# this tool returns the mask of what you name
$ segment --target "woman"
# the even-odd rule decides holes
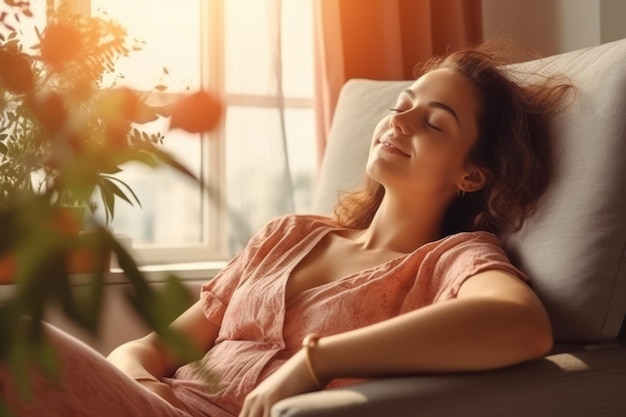
[[[74,340],[52,328],[50,337],[63,354],[63,391],[54,390],[42,382],[35,387],[34,406],[25,406],[18,415],[69,415],[73,412],[90,415],[221,416],[268,416],[270,407],[281,399],[301,393],[354,382],[350,378],[368,378],[388,375],[486,370],[534,359],[546,354],[552,346],[551,326],[544,308],[528,284],[528,278],[510,263],[496,236],[519,228],[546,187],[550,161],[545,115],[557,110],[569,85],[551,79],[525,86],[513,81],[489,54],[469,49],[428,63],[412,86],[401,93],[391,111],[376,125],[366,169],[368,181],[362,190],[342,197],[332,218],[301,215],[286,216],[272,221],[212,280],[203,286],[200,300],[171,325],[185,334],[207,355],[199,363],[183,365],[173,357],[154,333],[119,347],[108,356],[108,362]],[[207,385],[199,370],[208,369],[218,377],[217,385]]]

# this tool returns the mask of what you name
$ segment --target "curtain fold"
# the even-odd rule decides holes
[[[231,46],[226,51],[226,77],[235,77],[235,62],[250,63],[250,58],[260,51],[253,85],[248,85],[246,90],[236,92],[236,103],[229,106],[226,124],[226,177],[228,224],[228,249],[231,256],[241,251],[251,237],[272,219],[285,214],[296,212],[295,195],[287,128],[287,111],[285,93],[284,41],[283,25],[285,17],[283,0],[265,0],[262,4],[257,2],[253,18],[255,25],[249,37],[239,44],[225,44]],[[246,16],[235,15],[246,0],[226,4],[229,0],[222,0],[225,5],[226,24],[241,24],[226,31],[225,38],[239,36],[239,30],[244,27]],[[234,82],[225,81],[227,87],[240,88],[244,80],[241,76]],[[254,42],[251,48],[237,48],[232,45],[247,46],[247,42]],[[234,93],[227,88],[227,93]]]
[[[318,145],[318,161],[322,159],[326,144],[326,138],[332,119],[340,89],[346,81],[352,78],[367,78],[383,80],[412,79],[415,66],[433,56],[456,50],[482,41],[481,0],[316,0],[314,13],[315,47],[315,81]]]

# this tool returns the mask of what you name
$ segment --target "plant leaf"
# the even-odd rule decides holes
[[[113,181],[117,182],[126,189],[128,193],[130,193],[132,197],[139,207],[142,207],[141,203],[138,197],[129,185],[117,178],[113,177],[106,177],[102,177],[109,181],[106,181],[106,186],[111,188],[111,190],[114,194],[118,196],[127,202],[133,207],[134,204],[128,197]]]
[[[127,292],[127,296],[130,303],[151,328],[155,330],[172,350],[177,355],[186,362],[193,362],[202,358],[203,352],[191,342],[190,338],[170,327],[169,324],[192,304],[192,299],[189,293],[176,276],[171,274],[167,276],[165,285],[161,288],[152,292],[150,297],[132,292]]]
[[[108,235],[108,242],[117,259],[119,267],[124,271],[126,277],[134,287],[136,291],[149,297],[153,290],[148,284],[143,274],[139,269],[133,257],[129,253],[124,246],[119,243],[107,229],[100,226],[97,228]]]

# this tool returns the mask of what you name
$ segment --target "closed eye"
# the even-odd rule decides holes
[[[434,125],[431,123],[426,119],[424,121],[425,125],[432,129],[436,131],[441,132],[443,131],[443,129],[439,127]]]
[[[443,129],[429,122],[427,118],[424,119],[424,124],[431,129],[432,129],[438,132],[443,132]],[[401,113],[406,111],[400,108],[390,108],[389,111],[393,113]]]

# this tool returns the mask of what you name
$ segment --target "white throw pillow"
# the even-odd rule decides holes
[[[528,219],[523,228],[504,242],[512,260],[531,276],[534,287],[544,303],[552,320],[555,337],[558,341],[598,341],[614,339],[620,331],[626,308],[626,39],[513,66],[517,70],[547,74],[558,72],[566,74],[578,88],[576,102],[553,120],[555,165],[555,176],[536,213]],[[329,215],[340,191],[354,189],[362,180],[374,126],[395,102],[398,93],[412,81],[380,81],[355,79],[347,82],[341,93],[333,121],[314,203],[315,212]]]

